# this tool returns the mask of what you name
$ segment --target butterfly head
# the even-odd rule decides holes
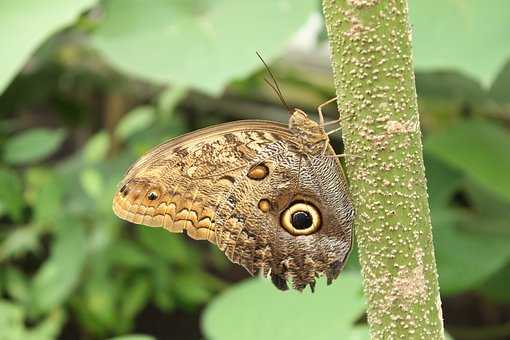
[[[319,151],[324,150],[324,144],[329,142],[328,136],[323,127],[313,120],[309,118],[305,112],[299,109],[295,109],[291,115],[289,121],[289,128],[292,133],[299,138],[302,143],[304,148],[312,153]]]

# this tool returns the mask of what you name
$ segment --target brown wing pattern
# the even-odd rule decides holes
[[[338,276],[351,248],[353,211],[351,199],[347,194],[345,177],[332,148],[311,148],[304,152],[296,139],[303,140],[281,124],[264,121],[241,121],[216,126],[181,136],[158,146],[138,160],[127,172],[113,201],[113,209],[118,216],[130,222],[164,228],[172,232],[185,232],[194,239],[206,239],[218,246],[232,262],[241,264],[252,274],[260,272],[264,275],[270,274],[273,282],[279,289],[287,289],[287,280],[292,280],[294,288],[301,290],[307,285],[314,287],[316,277],[325,273],[329,282]],[[315,212],[317,223],[311,233],[306,232],[307,224],[302,231],[284,227],[287,214],[295,205]]]
[[[241,121],[216,126],[196,131],[161,144],[140,158],[127,172],[113,201],[113,210],[120,217],[133,223],[157,227],[163,227],[172,232],[181,232],[186,231],[189,236],[196,239],[207,239],[216,244],[214,234],[216,221],[215,209],[228,201],[227,195],[235,182],[263,149],[268,145],[276,142],[288,136],[288,131],[284,125],[262,121]]]

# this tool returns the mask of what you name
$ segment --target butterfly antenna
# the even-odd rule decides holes
[[[273,83],[271,83],[268,79],[264,78],[266,82],[275,92],[284,106],[286,107],[289,113],[293,113],[290,107],[285,100],[282,92],[274,75],[268,65],[259,53],[260,52],[256,52],[257,55],[264,65],[266,69],[271,77],[273,81]]]

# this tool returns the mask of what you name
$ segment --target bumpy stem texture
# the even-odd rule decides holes
[[[343,117],[342,124],[351,190],[357,211],[356,230],[364,288],[368,303],[368,320],[372,339],[444,339],[441,307],[433,247],[430,214],[427,197],[411,47],[411,31],[408,19],[408,8],[406,0],[322,0],[330,43],[339,109]]]

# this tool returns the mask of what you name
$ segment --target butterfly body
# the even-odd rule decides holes
[[[138,160],[127,172],[113,201],[113,209],[118,216],[130,222],[164,228],[172,232],[185,232],[194,239],[207,240],[217,245],[232,262],[241,264],[252,274],[270,275],[274,284],[281,289],[287,289],[287,280],[292,280],[293,287],[300,290],[309,285],[313,288],[316,276],[325,274],[329,282],[337,277],[351,249],[354,212],[342,168],[322,127],[312,120],[302,111],[296,110],[291,116],[288,126],[279,123],[266,121],[241,121],[223,124],[200,130],[178,137],[156,147]]]

